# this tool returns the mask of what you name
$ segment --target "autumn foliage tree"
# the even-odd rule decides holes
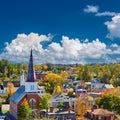
[[[113,88],[111,89],[106,89],[102,90],[100,97],[102,97],[107,94],[113,94],[114,93],[114,89]]]
[[[10,82],[7,83],[6,94],[8,95],[12,95],[15,91],[14,84]]]
[[[76,116],[76,120],[84,120],[84,116],[87,111],[88,109],[89,111],[90,107],[88,104],[86,100],[86,98],[79,96],[76,101],[75,108]]]
[[[118,87],[114,88],[111,88],[102,90],[100,97],[103,97],[105,95],[110,94],[118,96],[120,96],[120,88]]]
[[[55,94],[60,94],[64,91],[62,91],[62,87],[60,85],[56,85],[58,86],[55,86],[54,91]]]
[[[49,72],[46,76],[45,84],[46,88],[46,91],[52,93],[53,93],[54,87],[59,84],[62,85],[64,81],[62,77],[62,76],[56,74],[52,72]]]
[[[28,120],[26,119],[31,120],[32,120],[32,111],[26,98],[22,101],[22,102],[19,108],[18,109],[18,120]]]

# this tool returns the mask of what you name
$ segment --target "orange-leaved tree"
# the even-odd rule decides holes
[[[108,89],[106,89],[102,90],[100,97],[102,97],[107,94],[113,94],[114,93],[114,89],[112,88]]]
[[[15,91],[14,84],[12,82],[8,82],[7,84],[6,93],[8,95],[12,95]]]

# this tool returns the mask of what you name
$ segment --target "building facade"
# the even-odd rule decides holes
[[[33,59],[32,51],[31,49],[29,64],[28,68],[28,72],[27,77],[26,84],[24,84],[24,73],[23,71],[21,79],[20,81],[21,85],[17,91],[10,97],[10,114],[16,118],[17,120],[17,116],[18,110],[20,106],[24,99],[26,99],[27,100],[29,104],[31,109],[35,112],[35,111],[39,110],[39,104],[41,100],[41,98],[38,93],[38,88],[37,88],[38,86],[37,85],[36,78],[34,70]]]

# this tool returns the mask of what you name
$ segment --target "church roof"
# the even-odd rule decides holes
[[[10,100],[16,103],[20,103],[18,102],[24,97],[26,93],[25,90],[25,86],[21,86],[10,98]]]
[[[25,82],[35,82],[36,80],[35,74],[34,71],[33,59],[32,50],[31,50],[29,64],[28,68],[27,81]]]

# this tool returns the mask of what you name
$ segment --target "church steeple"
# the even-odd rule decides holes
[[[22,73],[20,79],[20,86],[25,85],[24,82],[24,70],[22,68]]]
[[[29,63],[28,67],[28,71],[26,83],[25,88],[25,92],[30,93],[30,92],[33,93],[37,92],[38,88],[37,89],[37,84],[34,70],[33,58],[32,51],[31,49]]]
[[[32,51],[31,49],[29,62],[28,71],[27,78],[26,82],[35,82],[36,80],[35,74],[34,71],[33,58]]]

